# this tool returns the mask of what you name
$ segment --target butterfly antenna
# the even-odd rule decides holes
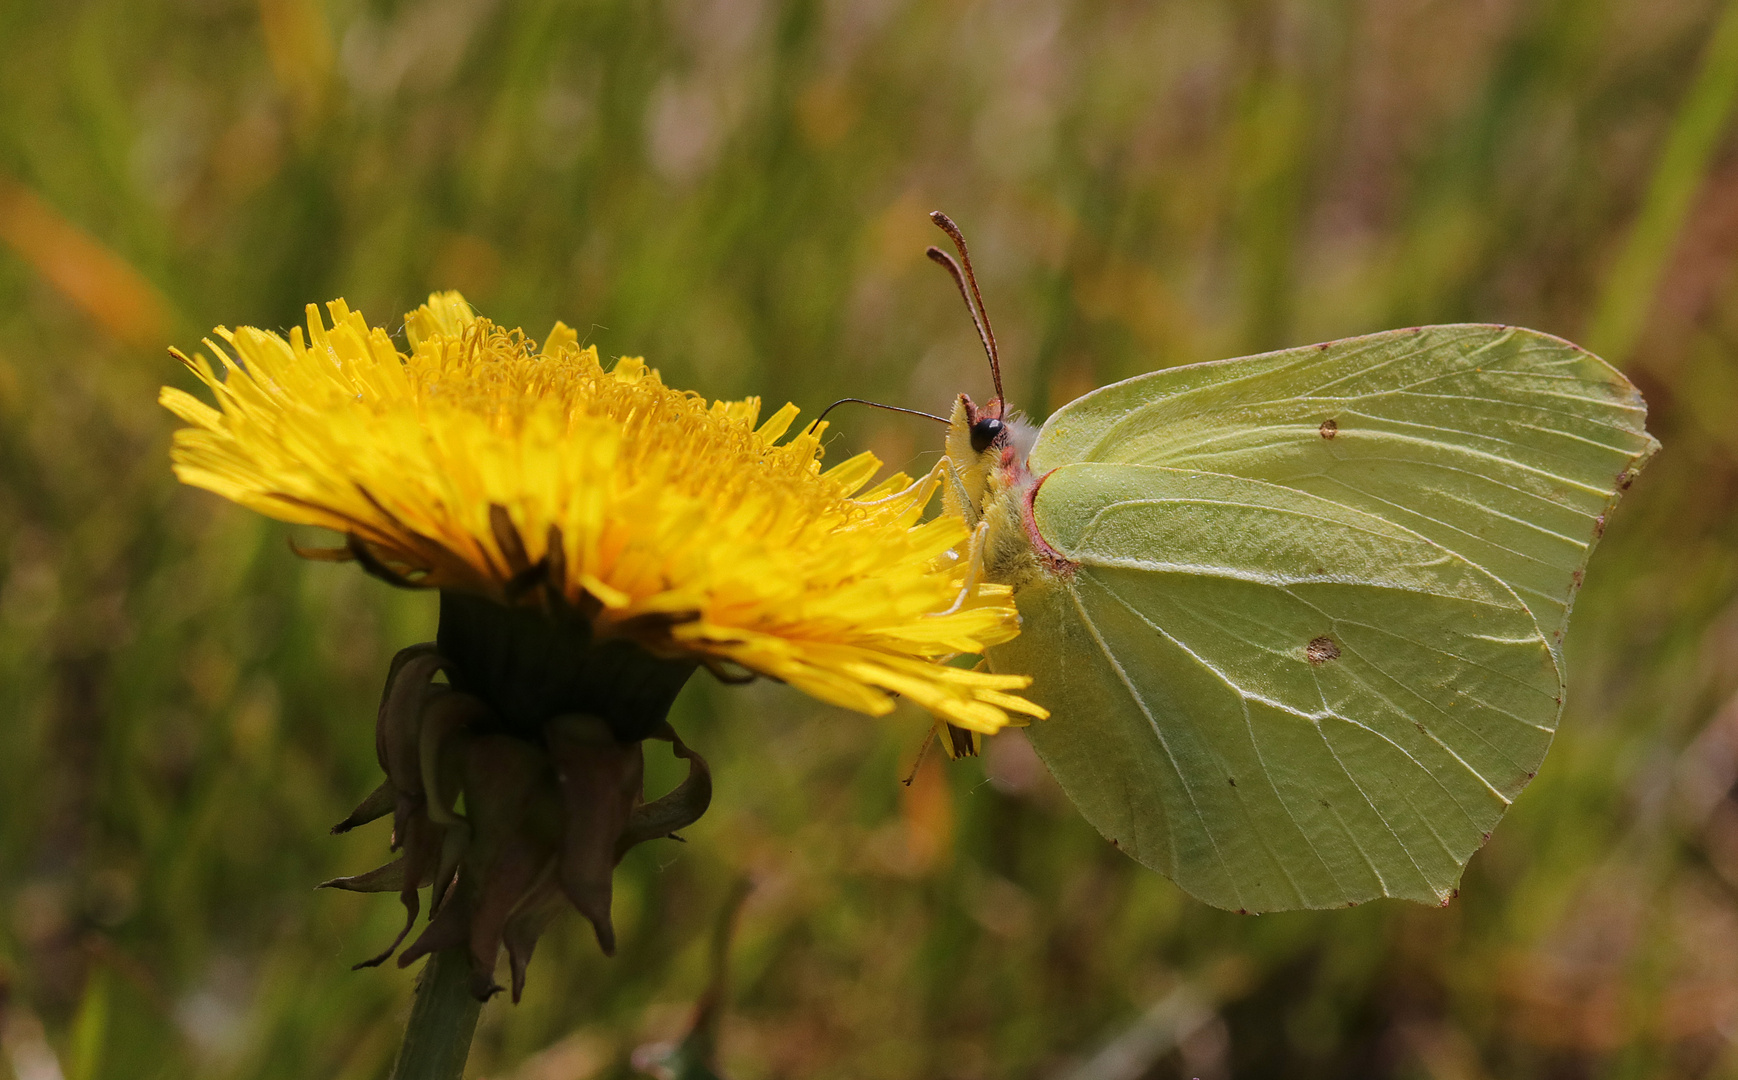
[[[957,266],[949,267],[964,298],[969,283],[971,296],[967,300],[990,362],[997,398],[1005,407],[1006,400],[1003,392],[999,364],[999,356],[990,320],[972,269],[967,245],[961,231],[952,219],[942,211],[934,211],[930,215],[933,222],[949,236],[958,252],[963,269],[963,276]],[[927,252],[932,260],[939,262],[938,253],[951,264],[952,260],[934,247]]]
[[[933,246],[926,248],[926,256],[948,271],[953,278],[977,330],[986,355],[991,358],[993,374],[996,366],[995,356],[983,323],[971,299],[964,273],[955,259],[939,248]]]
[[[912,409],[888,405],[864,399],[849,397],[834,402],[825,409],[816,419],[813,423],[819,425],[833,409],[842,404],[851,403],[860,404],[880,409],[928,418],[945,424],[949,423],[947,418],[934,414]]]

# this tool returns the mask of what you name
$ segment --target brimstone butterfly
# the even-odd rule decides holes
[[[993,339],[958,228],[938,213],[965,266],[933,247],[929,256],[951,270],[991,357],[997,396],[980,408],[962,393],[951,411],[943,464],[945,508],[973,529],[965,557],[974,576],[1012,586],[1023,623],[1019,637],[987,652],[990,668],[1032,676],[1028,696],[1052,714],[1027,729],[1032,744],[1082,814],[1118,848],[1208,904],[1248,912],[1337,907],[1385,896],[1446,904],[1471,857],[1541,764],[1563,709],[1563,633],[1590,554],[1618,498],[1655,450],[1640,394],[1619,371],[1574,344],[1533,330],[1493,325],[1426,326],[1154,372],[1100,388],[1060,408],[1037,430],[1007,412]]]

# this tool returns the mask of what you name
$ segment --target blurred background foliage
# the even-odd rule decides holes
[[[723,1067],[735,1078],[1738,1077],[1738,139],[1738,4],[1698,0],[646,0],[85,0],[0,2],[0,993],[0,1077],[380,1078],[389,1066],[409,999],[408,972],[346,970],[389,940],[399,913],[391,899],[312,892],[314,882],[374,865],[386,842],[378,826],[334,839],[325,830],[375,783],[371,711],[390,653],[433,634],[430,600],[289,554],[283,528],[171,481],[159,382],[187,383],[165,352],[222,323],[285,327],[336,295],[391,326],[432,288],[460,287],[487,315],[538,334],[560,317],[612,355],[645,354],[677,386],[818,408],[844,394],[937,410],[959,389],[987,397],[987,375],[951,284],[923,259],[929,209],[947,208],[971,237],[1017,401],[1037,416],[1090,387],[1152,368],[1425,321],[1502,320],[1562,333],[1605,352],[1645,389],[1665,449],[1623,506],[1599,551],[1568,642],[1572,695],[1555,750],[1445,910],[1382,902],[1348,912],[1241,917],[1206,909],[1110,849],[1059,797],[1017,733],[995,738],[981,761],[909,769],[926,721],[909,710],[874,722],[778,687],[692,684],[674,719],[719,775],[719,796],[686,845],[634,851],[617,884],[621,955],[606,962],[573,916],[538,951],[524,1005],[487,1007],[470,1075],[505,1080],[631,1077],[636,1046],[678,1036],[708,979],[708,930],[741,875],[750,875],[721,1032]],[[869,447],[894,466],[926,467],[939,434],[922,420],[864,411],[838,415],[832,458]]]

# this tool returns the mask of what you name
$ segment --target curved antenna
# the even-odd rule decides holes
[[[947,418],[934,414],[912,409],[888,405],[864,399],[850,397],[837,400],[824,410],[812,423],[819,425],[833,409],[842,404],[851,403],[861,404],[884,410],[919,416],[934,420],[945,424],[949,423]]]
[[[950,273],[961,295],[976,328],[986,355],[990,360],[993,374],[996,378],[998,397],[1000,393],[998,366],[992,341],[971,298],[964,273],[954,258],[937,247],[931,246],[926,249],[927,256]]]
[[[963,284],[958,266],[950,267],[964,298],[968,282],[972,296],[967,301],[990,361],[997,399],[1006,405],[999,367],[999,356],[989,318],[973,273],[967,246],[962,232],[949,216],[939,210],[930,214],[932,222],[949,236],[958,252],[963,266]],[[938,254],[950,264],[951,259],[934,247],[927,252],[932,260],[939,262]]]

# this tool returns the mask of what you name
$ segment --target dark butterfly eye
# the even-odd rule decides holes
[[[973,450],[979,453],[986,451],[994,441],[1004,430],[1004,425],[1001,420],[993,418],[984,418],[975,422],[970,429],[970,439]]]

